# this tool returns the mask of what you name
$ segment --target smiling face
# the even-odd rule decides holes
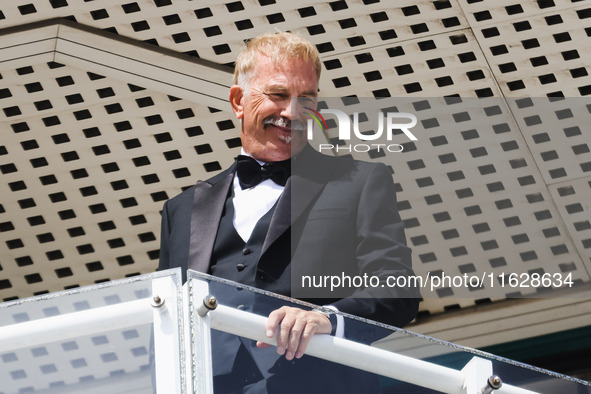
[[[270,57],[258,54],[256,66],[244,89],[237,85],[232,86],[230,93],[230,101],[237,118],[242,120],[241,135],[242,146],[244,150],[258,160],[266,162],[285,160],[300,152],[306,144],[305,130],[291,130],[292,115],[291,100],[302,97],[309,98],[314,102],[310,104],[314,107],[318,89],[318,80],[315,67],[312,62],[301,59],[292,59],[282,64],[275,64]]]

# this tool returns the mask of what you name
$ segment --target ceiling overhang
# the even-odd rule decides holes
[[[2,42],[0,49],[0,72],[39,63],[56,62],[135,84],[196,103],[229,110],[228,93],[232,78],[230,69],[220,65],[157,47],[132,40],[97,29],[81,26],[64,19],[55,19],[47,21],[1,30]]]

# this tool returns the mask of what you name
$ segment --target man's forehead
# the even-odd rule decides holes
[[[278,78],[266,79],[262,81],[263,83],[259,85],[265,90],[269,92],[282,93],[288,93],[293,89],[297,89],[299,94],[308,95],[317,95],[318,87],[316,81],[312,81],[299,83],[299,78],[296,77],[296,81],[295,79],[284,76]]]

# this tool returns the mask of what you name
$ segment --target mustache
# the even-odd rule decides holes
[[[265,128],[270,125],[285,128],[290,128],[293,130],[306,130],[306,124],[302,121],[296,119],[292,120],[285,117],[272,116],[267,117],[263,119],[263,127]]]

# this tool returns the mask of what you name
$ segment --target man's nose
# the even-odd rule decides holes
[[[281,109],[280,116],[284,117],[290,120],[292,120],[292,105],[296,104],[297,100],[298,99],[292,97],[284,102]]]

